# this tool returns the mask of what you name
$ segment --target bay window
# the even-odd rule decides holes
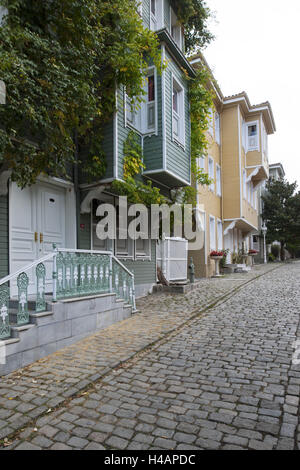
[[[152,31],[156,31],[162,28],[163,26],[162,21],[163,23],[163,1],[161,0],[150,0],[150,28]]]
[[[180,23],[179,24],[178,19],[172,8],[171,9],[170,19],[171,31],[171,35],[174,40],[174,41],[178,47],[182,50],[183,44],[183,38],[182,27]]]

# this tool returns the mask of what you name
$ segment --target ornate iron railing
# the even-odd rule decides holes
[[[30,282],[28,272],[34,271],[35,294],[33,298],[36,313],[46,311],[47,307],[46,300],[46,280],[48,286],[50,280],[46,278],[46,262],[52,261],[52,278],[50,282],[50,292],[53,302],[73,298],[110,293],[114,293],[118,299],[122,299],[135,309],[134,275],[110,252],[105,252],[85,250],[58,249],[53,244],[53,252],[11,275],[0,280],[0,340],[11,337],[11,324],[24,325],[29,323],[28,293]],[[13,280],[17,280],[17,298],[15,299],[16,309],[10,308],[10,284]],[[10,321],[10,317],[14,317],[14,321]]]

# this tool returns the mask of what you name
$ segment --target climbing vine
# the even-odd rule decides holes
[[[59,176],[67,176],[77,148],[80,168],[91,179],[99,179],[105,172],[106,164],[102,146],[103,126],[115,110],[115,88],[124,84],[130,97],[141,95],[144,83],[143,78],[150,59],[159,71],[161,59],[156,35],[144,27],[141,19],[136,10],[136,0],[42,0],[2,0],[1,4],[7,7],[8,15],[0,27],[0,77],[7,85],[7,104],[0,107],[0,171],[10,169],[14,180],[22,187],[34,183],[40,172]]]

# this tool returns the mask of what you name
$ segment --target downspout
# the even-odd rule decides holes
[[[73,171],[74,185],[76,204],[76,247],[79,248],[79,236],[80,214],[80,196],[79,183],[78,164],[79,160],[78,137],[78,133],[76,128],[74,132],[75,156],[75,162],[73,166]]]

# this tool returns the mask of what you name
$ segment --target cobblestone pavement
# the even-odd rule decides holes
[[[223,279],[203,280],[198,289],[184,296],[159,295],[138,301],[141,313],[22,370],[0,379],[0,436],[6,449],[49,449],[83,448],[88,449],[194,449],[209,448],[292,449],[300,447],[299,407],[300,365],[292,365],[293,343],[300,335],[299,323],[300,299],[297,294],[300,277],[300,263],[293,263],[274,270],[260,265],[247,275],[232,275]],[[209,310],[203,311],[207,306],[228,293],[232,294]],[[159,342],[134,358],[134,354],[159,340]],[[251,281],[235,292],[236,287]],[[176,331],[189,318],[189,323]],[[270,270],[262,277],[254,278]]]

